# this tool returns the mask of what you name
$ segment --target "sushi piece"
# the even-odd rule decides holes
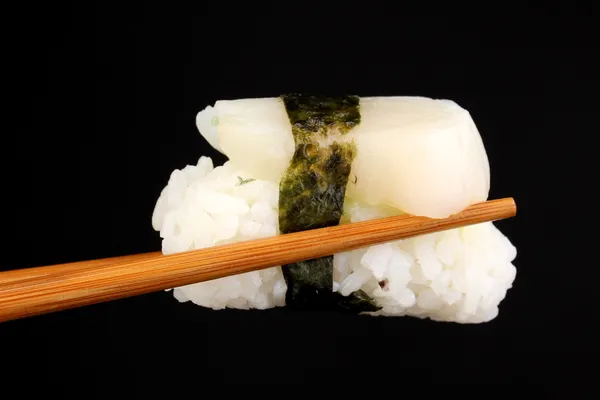
[[[354,96],[327,97],[286,95],[275,98],[222,101],[198,113],[197,127],[209,143],[230,158],[224,165],[214,167],[210,158],[200,157],[198,164],[174,171],[158,199],[152,218],[153,227],[162,237],[162,251],[166,254],[284,233],[407,213],[442,218],[486,199],[489,188],[489,165],[481,138],[468,112],[451,101],[412,97],[361,98]],[[291,265],[280,266],[177,288],[172,291],[179,301],[191,301],[200,306],[212,308],[263,309],[282,306],[297,308],[329,308],[376,316],[409,316],[464,323],[488,322],[497,316],[500,304],[515,279],[516,270],[512,262],[516,256],[516,248],[491,222],[369,247]]]

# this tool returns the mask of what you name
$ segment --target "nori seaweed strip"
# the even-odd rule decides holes
[[[281,233],[289,233],[338,225],[343,213],[345,191],[356,150],[353,142],[334,142],[328,146],[321,146],[318,141],[319,137],[327,137],[329,133],[344,134],[360,123],[359,100],[357,96],[330,97],[290,94],[281,96],[291,123],[295,142],[295,151],[289,166],[281,180],[279,190],[279,225]],[[346,296],[333,291],[333,255],[325,257],[286,265],[281,268],[287,285],[286,306],[304,309],[334,309],[354,312],[375,311],[379,309],[374,302],[364,291],[360,290]]]

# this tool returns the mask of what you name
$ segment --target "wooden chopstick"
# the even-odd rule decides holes
[[[403,215],[241,242],[163,256],[158,252],[0,272],[0,322],[114,300],[266,268],[324,256],[368,246],[484,222],[509,218],[516,215],[516,204],[511,197],[476,204],[455,215],[441,219]]]

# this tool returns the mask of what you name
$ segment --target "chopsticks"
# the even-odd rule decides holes
[[[148,293],[281,265],[330,255],[376,244],[398,240],[479,223],[509,218],[516,215],[516,205],[513,198],[505,198],[475,204],[455,215],[441,219],[404,215],[384,218],[223,245],[175,254],[165,255],[157,252],[0,272],[0,322],[74,308]]]

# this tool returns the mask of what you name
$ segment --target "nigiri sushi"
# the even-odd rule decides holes
[[[222,244],[406,213],[434,218],[442,218],[461,211],[472,204],[487,200],[490,186],[489,161],[479,132],[468,111],[452,101],[418,97],[317,96],[288,94],[277,97],[218,101],[197,114],[196,123],[199,131],[209,144],[228,158],[224,165],[215,167],[209,157],[201,156],[197,164],[174,171],[158,199],[152,218],[153,228],[161,233],[163,254],[168,254]],[[368,247],[291,265],[280,266],[172,289],[177,300],[215,309],[265,309],[284,306],[294,308],[328,308],[375,316],[410,316],[462,323],[478,323],[490,321],[498,315],[500,305],[516,276],[516,247],[490,222]]]

